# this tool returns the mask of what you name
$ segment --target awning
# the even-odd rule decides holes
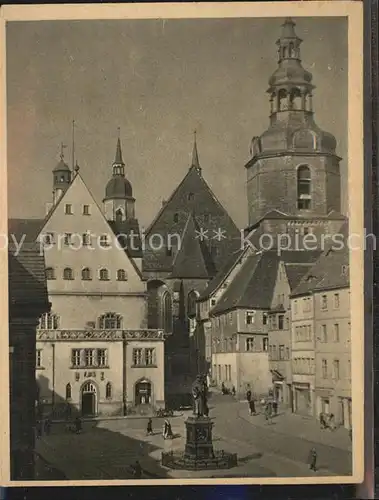
[[[285,377],[278,371],[276,370],[271,370],[273,382],[278,381],[283,381]]]

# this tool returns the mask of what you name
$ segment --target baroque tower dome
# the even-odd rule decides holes
[[[270,97],[270,124],[267,130],[259,137],[254,137],[251,144],[251,156],[270,154],[275,151],[291,150],[296,151],[311,151],[335,154],[336,146],[336,141],[333,135],[320,129],[315,123],[312,102],[314,86],[312,82],[312,74],[304,69],[301,63],[300,45],[302,41],[295,33],[295,24],[292,19],[287,18],[282,26],[281,35],[276,43],[278,47],[278,67],[269,79],[269,87],[267,91]]]
[[[106,217],[109,221],[116,220],[120,221],[134,219],[135,215],[135,200],[133,197],[132,185],[125,176],[125,163],[123,162],[120,137],[118,137],[116,149],[115,159],[112,165],[112,177],[108,182],[105,189],[105,196],[103,200],[105,213]]]

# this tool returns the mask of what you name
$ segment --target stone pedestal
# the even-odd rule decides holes
[[[185,459],[205,459],[214,458],[214,454],[212,438],[212,431],[213,423],[210,418],[205,416],[203,417],[190,417],[185,421],[186,429],[186,443],[184,455]]]

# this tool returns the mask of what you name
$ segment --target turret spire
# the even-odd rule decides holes
[[[116,166],[124,166],[123,160],[122,157],[121,143],[120,136],[120,127],[118,127],[118,138],[117,142],[115,159],[114,164]]]
[[[197,168],[198,172],[201,172],[201,169],[199,161],[197,146],[197,133],[195,129],[194,132],[194,142],[193,147],[192,158],[191,167]]]

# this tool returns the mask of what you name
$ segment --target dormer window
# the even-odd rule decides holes
[[[178,213],[174,213],[174,214],[173,218],[175,224],[176,223],[179,221],[179,215]]]

